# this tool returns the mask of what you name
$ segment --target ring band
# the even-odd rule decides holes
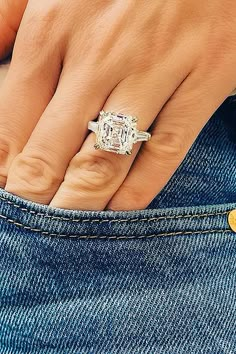
[[[143,131],[139,131],[136,127],[137,127],[138,118],[134,116],[126,115],[120,113],[100,111],[97,123],[94,121],[88,121],[88,129],[92,131],[96,134],[96,138],[95,149],[99,149],[120,154],[125,154],[130,155],[132,152],[133,144],[142,141],[147,141],[151,139],[151,134],[147,132]]]

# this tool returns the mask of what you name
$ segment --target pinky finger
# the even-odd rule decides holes
[[[137,157],[128,175],[123,183],[108,204],[106,209],[117,210],[130,210],[145,209],[166,184],[181,163],[200,132],[211,116],[227,95],[226,93],[215,92],[215,99],[210,101],[207,94],[209,88],[207,84],[201,88],[197,85],[193,85],[190,79],[191,74],[182,84],[165,106],[159,114],[153,126],[151,139],[143,144]]]

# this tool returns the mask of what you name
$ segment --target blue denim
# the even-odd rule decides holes
[[[105,211],[101,212],[58,209],[31,202],[0,189],[0,353],[7,354],[197,354],[236,354],[236,236],[228,222],[228,213],[236,208],[236,165],[235,161],[236,145],[233,103],[231,98],[223,105],[206,125],[181,165],[163,190],[145,210],[125,212]]]

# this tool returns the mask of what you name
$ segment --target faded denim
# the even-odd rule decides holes
[[[207,124],[179,168],[166,186],[145,211],[109,212],[75,211],[49,207],[28,201],[0,189],[0,353],[7,354],[201,354],[236,354],[236,233],[232,231],[228,222],[228,213],[236,207],[236,127],[232,99],[228,99]]]

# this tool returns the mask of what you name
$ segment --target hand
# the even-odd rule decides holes
[[[157,1],[125,0],[103,1],[61,0],[30,0],[27,5],[23,0],[14,23],[20,23],[9,72],[0,92],[0,167],[1,185],[8,191],[30,200],[61,208],[99,210],[107,208],[116,210],[144,209],[165,185],[181,162],[201,130],[213,113],[236,86],[236,2],[232,0],[195,1],[191,0]],[[94,149],[95,134],[87,131],[87,121],[95,119],[101,109],[139,116],[138,130],[150,130],[152,137],[150,141],[134,145],[132,156],[125,156]],[[9,32],[1,49],[11,46],[14,36]],[[5,20],[5,34],[11,27],[10,22]]]

